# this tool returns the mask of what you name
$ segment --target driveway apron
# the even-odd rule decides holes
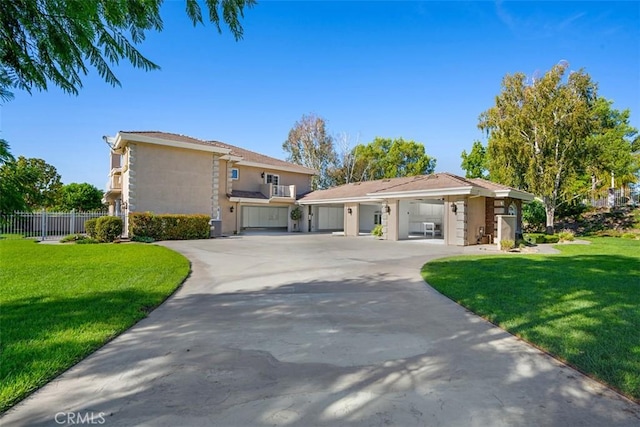
[[[198,241],[179,241],[162,243],[190,258],[193,271],[180,290],[146,318],[5,414],[0,426],[68,425],[91,419],[92,423],[108,426],[573,426],[640,426],[639,406],[472,314],[430,288],[420,278],[420,267],[431,258],[464,253],[464,249],[419,241],[396,242],[315,234],[245,236]]]

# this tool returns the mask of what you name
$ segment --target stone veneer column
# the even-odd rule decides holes
[[[234,162],[230,160],[228,161],[227,162],[227,167],[226,190],[226,194],[231,195],[233,187],[232,182],[232,170]]]
[[[135,212],[137,207],[136,206],[136,165],[137,149],[137,145],[131,142],[128,147],[128,179],[127,204],[127,208],[128,212]]]
[[[466,246],[469,244],[468,239],[468,232],[467,225],[468,221],[467,217],[468,213],[468,206],[466,200],[463,200],[454,202],[456,206],[456,212],[455,216],[456,224],[456,235],[455,237],[457,246]]]
[[[219,203],[219,156],[213,153],[212,176],[212,194],[211,215],[212,219],[218,219]]]

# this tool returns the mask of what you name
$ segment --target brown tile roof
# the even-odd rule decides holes
[[[314,174],[313,170],[306,167],[268,156],[262,154],[225,143],[211,140],[203,140],[183,135],[172,133],[156,131],[120,131],[120,133],[145,136],[170,141],[175,141],[203,145],[208,145],[231,150],[230,154],[235,156],[242,157],[244,161],[261,164],[267,166],[271,166],[275,168],[284,168],[301,173],[310,174]]]
[[[367,197],[367,194],[378,192],[413,178],[414,177],[405,177],[401,178],[397,178],[351,183],[327,189],[314,191],[303,196],[300,200],[305,201],[352,198]]]
[[[243,198],[264,199],[269,199],[265,195],[260,192],[247,191],[237,190],[233,190],[229,197]]]
[[[314,191],[302,197],[299,201],[306,202],[329,200],[353,199],[378,196],[382,197],[388,194],[400,192],[445,190],[466,187],[474,187],[490,191],[503,190],[516,190],[506,186],[481,179],[469,179],[448,173],[435,174],[361,182],[348,184],[323,190]]]

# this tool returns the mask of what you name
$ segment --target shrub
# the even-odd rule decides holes
[[[627,233],[623,233],[620,237],[626,239],[638,239],[640,236],[640,234],[638,234],[631,232],[625,232]]]
[[[122,234],[123,228],[123,222],[121,218],[113,216],[104,216],[97,219],[95,232],[96,234],[96,239],[101,242],[112,242]]]
[[[71,235],[64,236],[61,240],[60,238],[60,243],[65,243],[74,242],[78,240],[80,240],[84,238],[85,237],[79,234],[69,234]]]
[[[291,220],[292,220],[296,221],[301,219],[302,215],[302,210],[298,207],[297,206],[291,211],[290,216]]]
[[[530,230],[542,230],[546,223],[546,212],[544,206],[539,200],[534,200],[529,203],[524,205],[522,209],[522,218],[526,228]]]
[[[77,244],[90,243],[97,243],[99,242],[95,239],[81,234],[73,234],[63,237],[60,241],[60,243],[68,243],[72,242]]]
[[[132,236],[130,240],[132,241],[146,243],[151,243],[155,242],[155,239],[151,238],[153,237],[143,236]]]
[[[375,226],[371,232],[372,235],[378,237],[382,237],[383,235],[383,228],[381,224],[379,224]]]
[[[558,237],[560,242],[569,241],[574,241],[575,239],[575,233],[571,230],[565,229],[557,234]]]
[[[96,244],[101,243],[97,240],[89,237],[87,237],[76,241],[75,244]]]
[[[558,235],[549,235],[542,233],[529,233],[524,236],[525,240],[532,244],[556,243],[560,240]]]
[[[515,243],[514,241],[509,239],[505,239],[500,241],[500,249],[504,251],[508,251],[514,248],[515,247]]]
[[[85,230],[88,236],[92,238],[96,238],[96,228],[97,218],[93,218],[93,219],[86,220],[84,226],[85,226]]]
[[[149,212],[143,213],[129,213],[129,233],[131,238],[140,237],[150,238],[156,240],[173,240],[204,239],[209,238],[210,233],[209,216],[200,214],[191,215],[175,214],[156,215]]]

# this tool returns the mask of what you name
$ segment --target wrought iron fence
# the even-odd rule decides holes
[[[629,206],[636,206],[640,205],[640,194],[639,190],[626,188],[624,189],[610,189],[606,197],[597,198],[593,198],[589,201],[591,206],[599,208]]]
[[[48,212],[44,210],[36,212],[15,212],[9,215],[3,215],[0,219],[0,234],[20,235],[24,237],[37,238],[44,240],[54,240],[63,236],[76,233],[81,234],[86,232],[85,227],[85,222],[90,219],[108,215],[108,212]]]

